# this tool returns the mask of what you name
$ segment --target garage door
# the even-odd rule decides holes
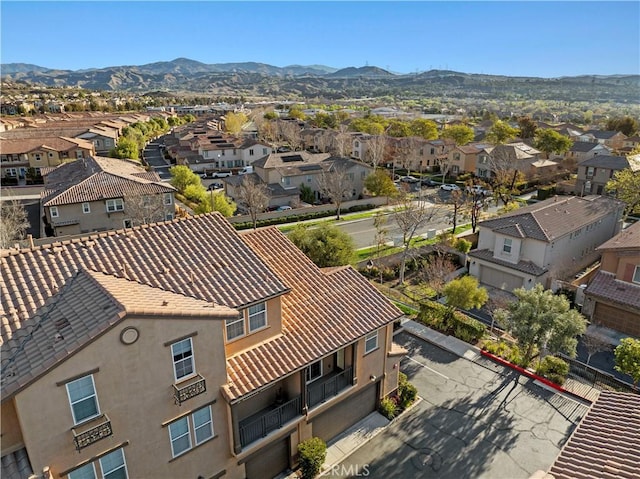
[[[640,336],[640,321],[638,321],[638,312],[634,313],[602,303],[596,303],[595,309],[592,322],[598,324],[599,324],[633,336]]]
[[[521,277],[492,268],[483,265],[480,272],[481,282],[487,285],[497,288],[509,291],[512,291],[523,286],[523,280]]]
[[[278,475],[289,467],[289,435],[285,439],[281,439],[270,445],[263,448],[249,459],[245,464],[246,479],[270,479]]]
[[[376,410],[377,402],[377,389],[379,383],[375,383],[356,393],[352,396],[346,398],[313,420],[312,425],[313,436],[319,437],[325,441],[328,441],[342,432],[346,429]]]

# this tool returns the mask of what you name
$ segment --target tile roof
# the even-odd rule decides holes
[[[588,152],[597,147],[602,145],[596,142],[576,141],[575,141],[571,147],[569,151],[574,152]]]
[[[623,305],[632,307],[638,309],[640,316],[640,285],[616,279],[615,274],[601,270],[596,273],[596,274],[585,290],[586,295],[597,297]]]
[[[633,171],[640,170],[640,162],[631,162],[628,158],[623,156],[602,155],[598,155],[582,162],[578,165],[586,167],[589,166],[614,170],[622,170],[630,167]]]
[[[612,138],[618,134],[620,132],[616,131],[611,131],[595,130],[591,129],[593,130],[589,130],[584,134],[589,134],[599,139],[608,139]]]
[[[615,236],[598,247],[597,250],[624,249],[636,249],[640,250],[640,222],[636,222],[623,230]]]
[[[18,450],[7,454],[3,456],[0,461],[0,476],[4,479],[22,479],[30,477],[33,473],[26,449],[25,447]]]
[[[494,253],[486,248],[481,250],[476,250],[469,252],[469,256],[512,269],[537,276],[540,276],[545,273],[547,269],[539,267],[534,262],[521,260],[516,264],[505,261],[494,257]]]
[[[174,188],[166,183],[162,182],[156,172],[147,172],[141,167],[126,161],[110,158],[90,157],[83,160],[78,160],[61,165],[53,171],[47,174],[45,189],[41,193],[42,206],[50,206],[95,201],[137,195],[151,195],[175,192]]]
[[[318,359],[399,318],[403,314],[383,296],[361,275],[351,267],[334,268],[324,271],[317,267],[275,227],[241,234],[244,240],[276,273],[291,288],[291,292],[282,297],[282,335],[261,345],[228,358],[228,373],[230,381],[225,388],[230,398],[234,399],[269,383]],[[256,363],[266,367],[255,368]]]
[[[640,471],[640,394],[603,391],[582,420],[560,452],[549,472],[556,479],[637,479]]]
[[[153,287],[234,308],[239,308],[286,292],[288,288],[258,256],[245,244],[225,218],[216,213],[119,230],[104,232],[22,250],[0,250],[0,278],[1,312],[0,336],[3,343],[12,338],[37,310],[41,307],[82,268],[129,279]]]
[[[271,168],[278,168],[297,167],[304,164],[317,164],[330,157],[329,153],[322,153],[314,154],[304,151],[299,151],[295,152],[277,153],[272,153],[266,156],[263,162],[258,166],[260,166],[266,169]]]
[[[42,374],[83,348],[90,341],[119,322],[127,315],[179,318],[184,317],[199,317],[204,319],[219,320],[237,316],[237,310],[217,305],[190,297],[155,288],[122,278],[80,269],[25,322],[19,332],[2,345],[2,391],[5,398],[25,387]]]
[[[0,142],[2,154],[24,154],[33,151],[46,149],[61,152],[68,151],[73,149],[82,148],[89,150],[93,150],[93,144],[89,141],[78,139],[72,139],[58,136],[56,137],[46,137],[30,139],[2,139]]]
[[[594,195],[585,197],[554,197],[519,209],[496,218],[480,222],[479,226],[488,228],[494,231],[511,226],[518,225],[525,237],[548,242],[574,231],[600,218],[621,212],[622,203],[612,198]]]

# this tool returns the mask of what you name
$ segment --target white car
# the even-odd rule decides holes
[[[460,187],[455,184],[442,184],[440,187],[441,190],[448,191],[459,191],[460,189]]]
[[[234,174],[230,171],[216,171],[210,174],[210,178],[223,178],[232,176]]]
[[[471,186],[467,186],[466,189],[467,192],[473,194],[478,195],[487,196],[491,194],[491,191],[485,188],[484,186],[480,185],[475,185]]]

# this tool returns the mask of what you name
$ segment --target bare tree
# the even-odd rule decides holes
[[[164,194],[149,195],[137,194],[131,194],[124,198],[126,216],[130,219],[133,226],[158,222],[166,220],[166,207],[164,203]]]
[[[19,242],[25,238],[26,231],[30,226],[25,208],[18,200],[14,199],[8,200],[0,200],[0,249],[10,248],[15,242]]]
[[[366,159],[375,169],[382,163],[383,163],[387,146],[387,137],[384,135],[376,135],[370,137],[366,142],[366,154],[365,152]]]
[[[504,145],[499,145],[492,149],[488,150],[489,154],[488,160],[490,169],[494,178],[494,193],[499,200],[506,206],[509,202],[513,200],[513,197],[516,192],[516,184],[524,179],[523,173],[519,171],[517,164],[517,159],[513,151]]]
[[[332,143],[332,139],[331,134],[329,131],[324,130],[317,133],[314,137],[314,145],[320,153],[324,153],[329,150]]]
[[[420,161],[420,148],[423,142],[418,137],[408,137],[399,139],[396,148],[396,157],[400,166],[407,170],[407,174],[410,174],[413,166]]]
[[[411,243],[417,231],[426,224],[433,219],[435,215],[439,212],[440,208],[432,203],[424,201],[414,201],[406,194],[402,199],[400,205],[395,210],[393,214],[396,222],[403,236],[403,248],[401,258],[399,277],[399,284],[404,284],[405,275],[406,261]]]
[[[283,138],[294,151],[301,150],[303,144],[303,140],[300,127],[296,121],[284,121],[280,123],[280,133]]]
[[[610,344],[599,336],[586,334],[582,337],[582,343],[587,350],[587,359],[586,364],[588,365],[592,356],[597,353],[602,351],[606,351],[611,348]]]
[[[336,155],[342,157],[350,157],[351,152],[352,148],[352,138],[348,131],[347,127],[341,124],[337,133],[334,137],[333,145],[333,149]]]
[[[252,175],[244,175],[239,188],[239,194],[238,203],[247,211],[251,218],[253,224],[253,228],[256,229],[257,225],[257,218],[259,214],[265,211],[269,204],[270,196],[266,185]]]
[[[423,281],[427,285],[437,293],[440,294],[450,275],[456,270],[456,266],[447,254],[441,254],[436,251],[425,260],[420,270],[420,274]]]
[[[334,162],[328,169],[324,170],[318,178],[318,182],[321,193],[332,201],[336,206],[336,218],[340,220],[341,206],[345,198],[352,195],[354,185],[353,181],[345,166]]]
[[[456,227],[461,216],[466,212],[467,208],[467,203],[464,196],[460,190],[451,191],[450,195],[446,203],[452,206],[453,208],[450,214],[452,226],[451,234],[455,234]]]

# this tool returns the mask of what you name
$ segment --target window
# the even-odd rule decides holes
[[[263,155],[267,155],[267,148],[263,148]]]
[[[167,213],[164,220],[169,221],[174,219],[174,217],[173,213]]]
[[[225,156],[225,151],[223,148],[221,151],[221,156]]]
[[[98,416],[100,413],[92,374],[66,384],[67,391],[73,417],[74,426],[88,419]]]
[[[503,252],[509,254],[511,253],[512,249],[512,239],[510,238],[506,238],[504,239],[503,248]]]
[[[307,367],[305,374],[306,383],[310,383],[316,380],[322,376],[322,360],[320,360]]]
[[[372,333],[371,333],[366,336],[365,337],[365,354],[367,354],[377,349],[378,347],[378,332],[376,331]]]
[[[194,364],[193,351],[191,338],[188,338],[171,345],[174,368],[174,372],[176,381],[194,374],[195,369]]]
[[[86,202],[85,202],[83,203],[82,204],[82,210],[84,214],[88,214],[91,212],[90,209],[90,203]]]
[[[197,446],[214,437],[214,431],[212,419],[211,407],[207,406],[194,412],[189,415],[177,420],[169,425],[169,433],[173,457],[178,456],[191,449],[193,445]]]
[[[593,177],[595,172],[595,168],[593,167],[587,167],[586,172],[586,174],[587,178],[591,178]]]
[[[163,197],[164,199],[164,204],[167,205],[171,205],[172,203],[172,194],[170,193],[165,193]]]
[[[254,155],[254,151],[255,150],[251,149],[249,151],[249,156],[253,156]]]
[[[242,314],[236,319],[226,319],[226,330],[227,340],[229,341],[236,338],[244,335],[244,318]]]
[[[635,267],[634,273],[632,278],[632,282],[640,284],[640,265],[639,265]]]
[[[307,175],[306,177],[306,181],[307,183],[311,183],[312,181],[312,177],[311,175]]]
[[[69,479],[96,479],[95,465],[93,463],[89,463],[69,473],[68,476]]]
[[[49,152],[48,155],[49,158],[53,158],[54,157],[54,153],[53,152]]]
[[[286,186],[290,186],[291,182],[291,181],[290,177],[284,177],[283,176],[282,181]]]
[[[123,222],[123,227],[126,228],[132,228],[133,226],[132,220],[130,219],[124,219]]]
[[[35,153],[37,154],[34,154],[35,161],[41,161],[41,155],[39,153]]]
[[[252,332],[258,329],[265,327],[267,323],[266,310],[266,305],[264,302],[257,305],[251,306],[248,311],[249,325],[249,332]]]
[[[119,449],[100,458],[99,461],[103,479],[127,479],[128,477],[123,450]]]
[[[122,198],[115,198],[117,199],[112,199],[106,200],[106,206],[107,212],[123,211],[124,209],[124,203]]]
[[[50,206],[50,214],[51,218],[55,218],[59,217],[59,212],[57,207],[56,206],[52,206],[51,208]]]

